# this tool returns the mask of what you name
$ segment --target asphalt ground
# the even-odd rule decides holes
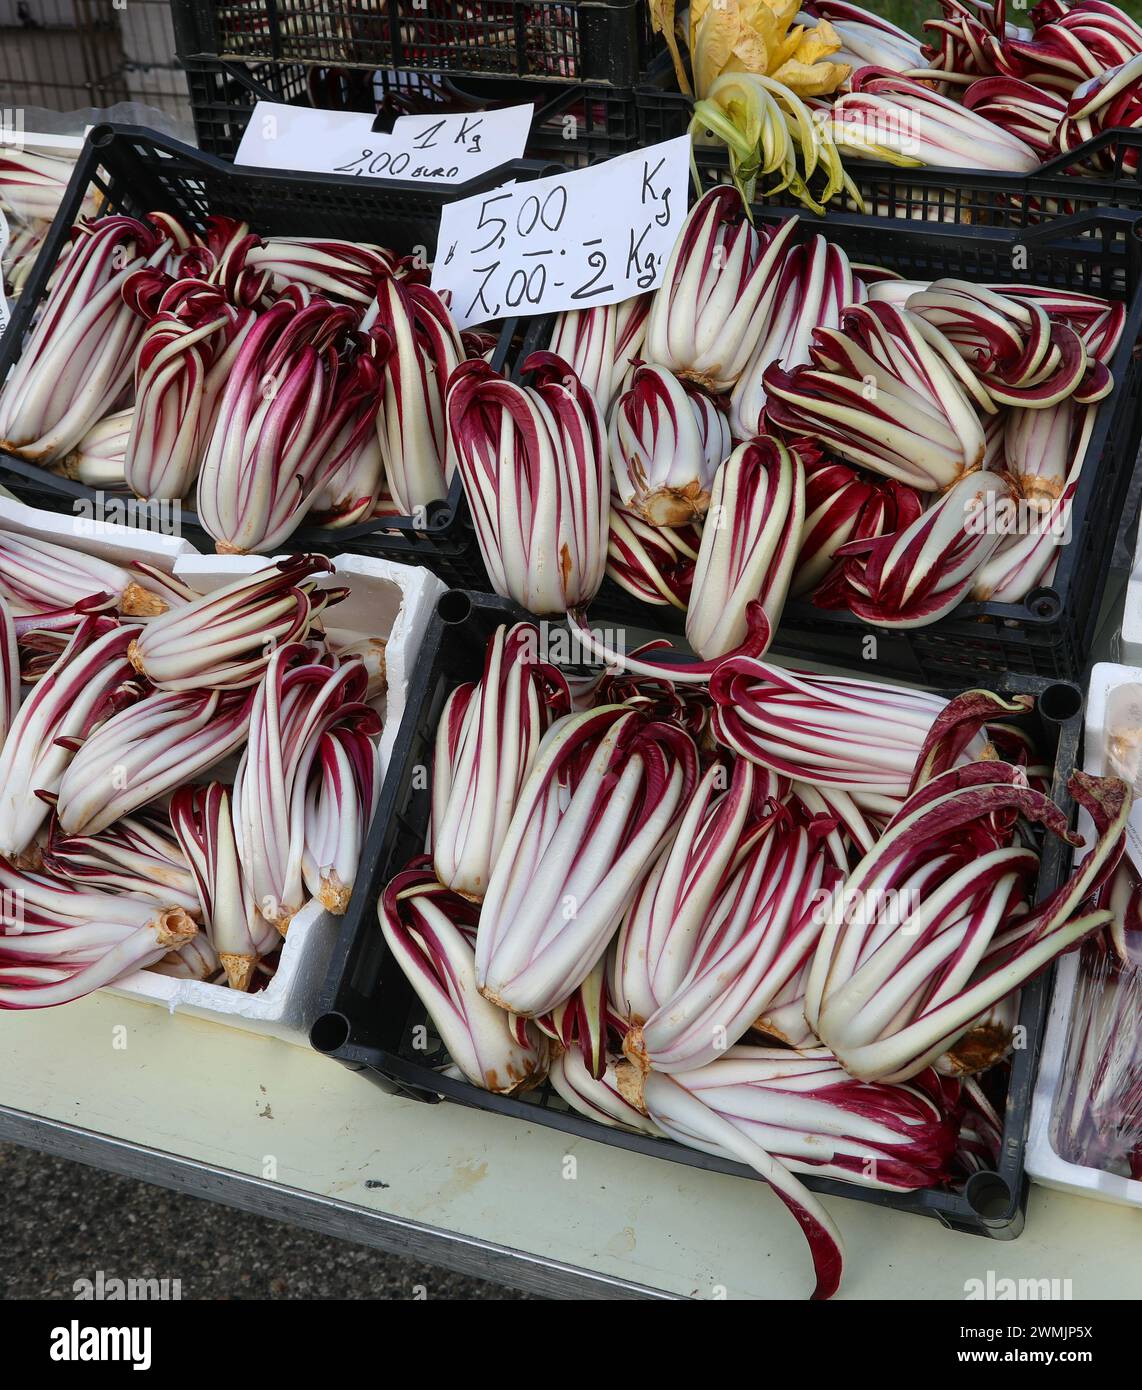
[[[78,1280],[145,1278],[178,1280],[182,1300],[316,1300],[339,1299],[406,1300],[513,1300],[527,1297],[510,1289],[223,1206],[9,1144],[0,1144],[0,1299],[70,1300],[76,1298]]]

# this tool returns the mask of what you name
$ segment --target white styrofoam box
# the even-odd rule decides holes
[[[33,152],[68,154],[78,155],[84,144],[84,135],[77,134],[73,135],[48,133],[24,129],[17,132],[20,148]]]
[[[34,537],[62,545],[126,567],[138,559],[171,573],[180,557],[198,554],[189,542],[177,536],[133,526],[121,525],[82,515],[55,512],[30,507],[7,495],[0,495],[0,529]]]
[[[115,994],[167,1007],[170,1012],[182,1012],[305,1045],[337,931],[338,920],[313,900],[293,918],[281,951],[275,976],[265,990],[249,995],[221,985],[178,979],[142,970],[106,988]],[[332,625],[358,629],[386,639],[387,688],[383,710],[384,727],[380,743],[382,776],[387,769],[403,713],[414,663],[432,612],[447,587],[427,570],[360,555],[342,554],[333,558],[336,571],[320,583],[349,586],[351,594],[328,613]],[[258,556],[213,556],[190,552],[179,557],[173,573],[201,592],[208,592],[271,563]]]
[[[1055,1103],[1061,1079],[1079,965],[1078,952],[1065,954],[1057,964],[1054,989],[1034,1094],[1026,1152],[1026,1171],[1041,1185],[1110,1202],[1142,1207],[1142,1181],[1067,1161],[1058,1154],[1051,1140]],[[1088,693],[1086,711],[1084,769],[1095,776],[1105,773],[1105,745],[1107,704],[1113,690],[1129,684],[1142,684],[1142,668],[1101,662],[1093,667]],[[1093,843],[1093,824],[1083,811],[1078,824],[1088,846]],[[1131,816],[1132,829],[1142,830],[1142,801],[1137,801]]]
[[[1140,526],[1133,564],[1127,587],[1120,639],[1120,652],[1123,664],[1130,667],[1142,667],[1142,526]]]

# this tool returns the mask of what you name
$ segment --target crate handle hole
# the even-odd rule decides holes
[[[453,625],[465,623],[471,616],[472,608],[471,601],[465,593],[453,590],[442,596],[438,602],[437,611],[442,621]]]
[[[1058,594],[1054,589],[1047,587],[1034,589],[1027,597],[1026,603],[1030,612],[1040,619],[1049,620],[1057,618],[1061,612],[1062,605]]]
[[[318,1016],[311,1027],[310,1036],[311,1045],[319,1052],[327,1054],[335,1052],[349,1041],[351,1029],[349,1019],[342,1013],[331,1011]]]
[[[1004,1218],[1009,1212],[1012,1201],[1012,1192],[1006,1181],[997,1173],[990,1171],[984,1171],[973,1174],[966,1185],[965,1194],[973,1210],[984,1220],[998,1220]]]
[[[1042,717],[1052,722],[1065,723],[1079,714],[1082,708],[1083,698],[1081,690],[1075,685],[1069,682],[1055,682],[1048,686],[1039,697],[1039,711]]]

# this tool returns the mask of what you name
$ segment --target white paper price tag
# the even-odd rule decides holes
[[[0,275],[0,335],[1,337],[7,328],[10,317],[10,313],[4,292],[2,275]],[[9,229],[4,213],[0,210],[0,265],[2,265],[9,243]]]
[[[374,133],[372,115],[317,110],[259,101],[244,133],[235,160],[237,164],[283,170],[302,170],[356,177],[462,184],[523,155],[534,111],[533,103],[466,114],[404,116],[395,120],[392,133]]]
[[[444,205],[431,287],[450,293],[453,314],[460,328],[510,315],[530,315],[616,303],[659,286],[667,259],[687,213],[689,137],[680,138],[615,158],[590,168],[517,184]]]

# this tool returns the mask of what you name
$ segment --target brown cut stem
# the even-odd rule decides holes
[[[219,959],[224,969],[229,987],[240,992],[248,991],[257,961],[256,956],[231,953],[219,953]]]
[[[634,500],[634,509],[649,525],[657,527],[681,527],[692,523],[707,513],[710,503],[710,493],[702,487],[699,481],[695,480],[681,487],[671,486],[659,487]]]
[[[119,606],[122,613],[129,616],[158,616],[168,611],[168,605],[164,599],[132,580],[122,592]]]
[[[650,1072],[650,1062],[645,1047],[641,1025],[636,1023],[628,1031],[623,1042],[623,1050],[627,1058],[640,1072],[644,1076]]]
[[[323,906],[330,912],[336,915],[343,915],[347,909],[351,896],[352,886],[344,884],[334,870],[329,868],[322,871],[322,881],[318,896]]]
[[[157,925],[156,938],[157,944],[169,949],[178,950],[184,946],[197,934],[198,926],[181,907],[164,908],[155,920]]]
[[[37,871],[43,868],[43,859],[42,848],[40,844],[34,842],[24,850],[12,857],[12,863],[14,867],[27,871]]]
[[[644,1090],[645,1078],[648,1073],[628,1061],[615,1063],[614,1070],[616,1084],[620,1094],[627,1103],[644,1115],[649,1115],[644,1100]]]

